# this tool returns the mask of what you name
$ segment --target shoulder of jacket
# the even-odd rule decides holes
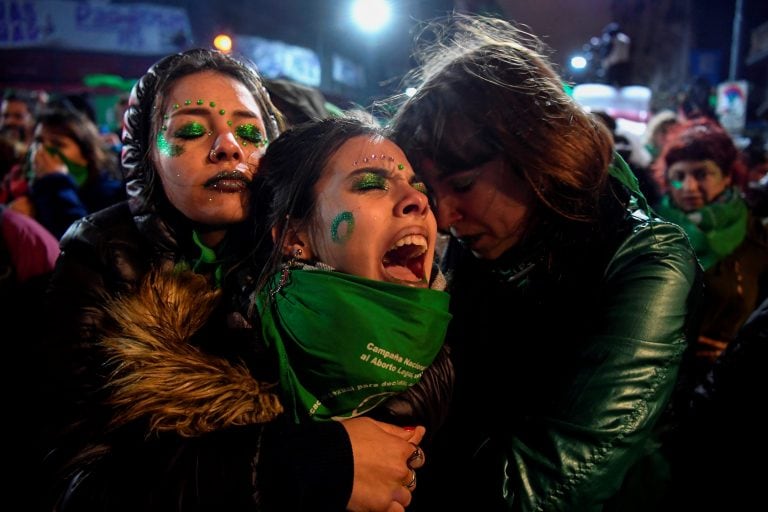
[[[99,245],[106,240],[115,239],[121,240],[139,235],[127,204],[125,201],[88,215],[76,221],[70,226],[62,237],[61,244],[63,250],[76,243],[91,245]]]

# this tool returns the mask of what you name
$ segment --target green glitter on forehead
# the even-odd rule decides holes
[[[157,134],[156,143],[159,152],[163,155],[171,157],[175,157],[181,155],[184,151],[182,146],[172,144],[166,139],[164,134],[161,132]]]
[[[233,121],[232,120],[228,120],[227,123],[228,126],[232,126],[233,125]]]
[[[204,101],[203,99],[198,99],[196,103],[198,104],[196,105],[203,105]]]
[[[213,101],[211,101],[210,103],[209,101],[209,106],[211,107],[215,107],[216,105],[217,104]]]
[[[223,109],[220,109],[219,112],[220,115],[223,115],[227,112]]]
[[[188,99],[186,100],[185,100],[184,104],[187,106],[191,104],[192,102],[192,101]]]
[[[353,214],[347,210],[338,214],[333,220],[331,226],[331,238],[333,242],[342,244],[349,240],[353,233],[355,225]],[[343,224],[346,224],[346,229],[345,233],[340,235],[339,229]]]

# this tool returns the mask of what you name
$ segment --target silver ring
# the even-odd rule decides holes
[[[217,163],[218,161],[218,157],[217,152],[215,149],[211,149],[209,153],[209,160],[214,163]]]
[[[418,462],[422,462],[419,466],[423,465],[424,459],[425,458],[424,453],[420,446],[414,445],[416,450],[412,453],[407,460],[407,466],[412,469],[414,469],[412,465]]]
[[[416,472],[413,468],[409,468],[411,473],[411,478],[409,482],[403,485],[405,486],[405,487],[411,491],[415,490],[416,484]]]

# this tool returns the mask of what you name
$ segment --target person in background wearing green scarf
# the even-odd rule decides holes
[[[419,182],[401,149],[383,136],[382,128],[363,114],[352,114],[303,124],[285,132],[270,146],[262,160],[254,185],[267,212],[256,210],[256,219],[269,218],[270,233],[264,233],[271,253],[250,298],[254,324],[261,323],[264,340],[279,360],[280,394],[288,422],[338,420],[368,413],[401,425],[426,425],[428,432],[442,424],[452,389],[452,371],[442,345],[450,317],[444,277],[433,264],[437,235],[436,223],[423,183]],[[415,472],[405,483],[409,490],[415,488]]]
[[[666,192],[656,210],[660,216],[681,226],[687,234],[705,271],[705,291],[700,309],[701,323],[698,340],[695,345],[691,379],[706,372],[756,307],[768,296],[768,235],[765,225],[750,212],[736,183],[743,170],[743,162],[729,134],[710,120],[692,120],[672,129],[655,167],[657,180]]]
[[[45,110],[38,116],[34,130],[34,140],[29,151],[27,171],[29,182],[28,196],[12,202],[14,209],[24,205],[27,213],[34,217],[57,238],[61,238],[68,227],[75,221],[87,215],[122,201],[126,198],[124,187],[115,158],[104,146],[96,125],[80,112],[59,105]]]

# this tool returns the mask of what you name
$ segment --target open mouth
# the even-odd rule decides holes
[[[426,237],[416,234],[411,234],[403,237],[394,243],[390,249],[384,255],[382,262],[386,274],[395,281],[410,284],[427,283],[427,276],[425,266],[425,261],[428,248],[428,243]]]

